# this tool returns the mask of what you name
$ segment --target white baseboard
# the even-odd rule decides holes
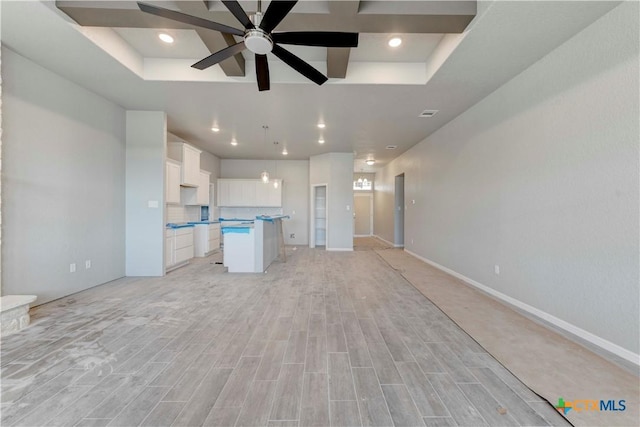
[[[393,247],[398,248],[404,248],[404,245],[395,244],[375,234],[372,236],[384,242]]]
[[[626,349],[550,314],[491,288],[461,274],[410,251],[404,248],[405,252],[418,259],[465,282],[470,285],[496,298],[533,316],[591,344],[634,364],[635,366],[640,367],[640,355]]]
[[[373,237],[373,235],[371,234],[354,234],[354,237]]]
[[[353,248],[326,248],[327,251],[353,251]]]

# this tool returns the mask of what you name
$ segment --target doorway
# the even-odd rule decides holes
[[[354,193],[354,236],[359,237],[372,236],[373,232],[373,193]]]
[[[404,189],[404,174],[400,174],[395,177],[394,210],[394,245],[397,247],[404,247],[404,216],[405,212]]]

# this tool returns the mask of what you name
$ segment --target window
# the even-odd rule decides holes
[[[358,191],[371,191],[372,189],[372,181],[361,177],[356,180],[354,180],[353,185],[353,190]]]

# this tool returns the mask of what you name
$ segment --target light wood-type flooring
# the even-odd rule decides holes
[[[196,426],[201,425],[236,426],[519,426],[569,425],[549,403],[532,392],[373,251],[335,252],[289,246],[286,263],[275,262],[265,274],[228,274],[211,256],[160,278],[125,278],[32,309],[33,324],[25,331],[2,338],[2,426],[16,425],[99,426]]]

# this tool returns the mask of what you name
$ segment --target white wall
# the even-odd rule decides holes
[[[220,178],[238,179],[247,178],[256,179],[260,177],[260,173],[267,168],[271,177],[283,179],[283,213],[292,217],[284,222],[285,243],[292,245],[308,245],[309,189],[309,161],[301,160],[245,160],[221,159]],[[293,239],[290,234],[296,235]]]
[[[3,294],[34,294],[38,296],[37,305],[124,276],[125,255],[125,113],[123,109],[3,47],[2,51],[3,105],[3,152],[2,185],[3,235],[2,256]],[[69,273],[70,263],[76,263],[77,272]],[[91,269],[85,269],[85,260],[91,260]]]
[[[126,276],[164,276],[165,211],[164,213],[165,199],[164,179],[166,156],[166,113],[157,111],[126,111],[126,118]]]
[[[327,210],[328,214],[327,225],[327,250],[353,250],[353,153],[328,153],[310,157],[309,180],[309,193],[311,186],[319,184],[327,184]]]
[[[376,233],[388,240],[393,240],[393,178],[404,171],[407,202],[405,247],[418,255],[457,272],[520,304],[525,304],[550,320],[628,359],[639,352],[639,184],[639,128],[638,2],[625,2],[444,127],[389,164],[376,177]],[[496,263],[500,266],[500,275],[493,274]]]

